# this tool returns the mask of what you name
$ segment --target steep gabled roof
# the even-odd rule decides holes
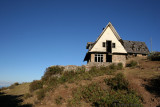
[[[149,54],[149,51],[145,43],[145,42],[134,41],[122,40],[122,44],[127,52],[128,53],[132,53],[139,54],[137,53],[144,54]]]
[[[121,39],[119,35],[111,23],[112,22],[109,22],[102,32],[97,39],[93,44],[88,51],[89,52],[94,46],[101,37],[108,27],[110,27],[112,31],[118,40],[122,40]]]

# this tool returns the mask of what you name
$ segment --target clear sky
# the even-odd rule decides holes
[[[86,42],[94,42],[102,31],[103,28],[110,22],[111,22],[123,40],[127,40],[140,41],[145,41],[150,50],[150,38],[152,37],[154,51],[160,51],[160,0],[0,0],[0,85],[9,82],[28,82],[33,80],[40,79],[44,72],[47,67],[53,65],[82,65],[87,63],[82,61],[87,51],[86,48]]]

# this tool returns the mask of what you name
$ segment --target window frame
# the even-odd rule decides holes
[[[103,54],[95,54],[94,59],[95,62],[103,62]]]
[[[106,42],[102,42],[102,47],[106,47]]]
[[[112,43],[112,48],[116,48],[116,43]]]

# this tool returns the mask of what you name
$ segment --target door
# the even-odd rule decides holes
[[[108,53],[112,53],[112,41],[106,41],[106,50]]]
[[[110,55],[106,54],[106,62],[112,62],[112,55]]]

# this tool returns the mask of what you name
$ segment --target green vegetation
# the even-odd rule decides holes
[[[18,84],[20,83],[16,82],[10,86],[9,85],[9,89],[13,89],[14,87],[20,85]]]
[[[110,86],[112,89],[119,90],[128,90],[128,85],[129,85],[128,81],[127,81],[122,73],[120,73],[116,74],[117,75],[113,78],[107,79],[104,80],[106,84]]]
[[[24,95],[25,100],[26,99],[32,97],[32,94],[28,93],[27,93],[25,94]]]
[[[118,63],[117,66],[117,70],[122,70],[123,68],[123,64],[122,63]]]
[[[148,59],[152,61],[160,61],[160,52],[153,52],[149,54]]]
[[[114,78],[106,79],[104,80],[106,84],[106,87],[111,87],[103,89],[99,84],[93,83],[89,85],[85,86],[82,86],[73,91],[73,98],[68,101],[68,106],[76,106],[82,104],[79,102],[84,101],[92,105],[93,106],[108,106],[113,105],[117,100],[119,104],[141,104],[140,99],[134,92],[129,90],[128,86],[129,84],[122,73],[118,73]],[[98,67],[92,67],[89,71],[85,71],[85,68],[82,67],[77,69],[76,71],[67,71],[63,72],[64,68],[62,66],[62,68],[58,66],[54,66],[47,68],[45,73],[41,80],[39,81],[33,81],[30,85],[30,92],[32,92],[36,90],[36,95],[38,100],[42,100],[45,96],[46,92],[51,90],[54,91],[54,90],[58,85],[66,83],[66,82],[71,83],[82,80],[90,80],[94,77],[100,76],[105,74],[110,75],[116,74],[114,73],[116,72],[114,71],[123,69],[123,67],[122,63],[116,64],[118,65],[113,64],[108,67],[102,67],[96,68]],[[55,98],[55,102],[57,105],[61,105],[64,99],[60,96],[57,96],[59,97]],[[130,65],[134,65],[132,61]],[[30,95],[26,95],[26,97],[30,97]]]
[[[63,100],[65,100],[60,96],[59,96],[55,99],[55,102],[57,105],[61,105]]]
[[[94,83],[86,86],[83,86],[79,88],[73,92],[73,97],[72,99],[68,101],[68,105],[70,106],[74,106],[81,105],[80,101],[82,101],[82,100],[86,102],[86,103],[90,103],[93,106],[97,107],[108,106],[112,106],[116,103],[121,104],[126,104],[130,105],[130,106],[134,104],[135,105],[142,106],[140,101],[140,97],[136,95],[136,93],[132,91],[122,90],[116,90],[116,91],[112,89],[110,90],[104,89],[99,85]]]
[[[44,89],[40,89],[36,92],[37,98],[38,100],[42,100],[45,96],[45,90]]]
[[[3,95],[8,95],[19,96],[18,100],[23,100],[22,104],[33,104],[33,106],[38,106],[40,102],[44,106],[49,106],[57,104],[57,106],[69,106],[67,107],[88,106],[102,107],[125,106],[129,107],[132,106],[142,106],[143,101],[144,106],[153,103],[150,105],[156,105],[157,102],[147,102],[152,97],[142,93],[141,92],[147,93],[145,92],[147,91],[157,96],[160,96],[159,91],[159,84],[157,85],[160,79],[159,76],[159,72],[155,71],[157,69],[159,62],[155,61],[141,60],[137,58],[136,61],[130,61],[128,64],[130,68],[123,69],[123,63],[116,64],[112,64],[107,67],[101,66],[103,67],[93,67],[87,72],[84,66],[80,67],[73,71],[64,71],[64,68],[60,66],[54,66],[47,68],[45,73],[41,80],[37,80],[30,83],[26,83],[18,84],[20,83],[15,83],[8,87],[0,89],[1,93],[6,93]],[[144,69],[137,69],[137,61]],[[148,83],[143,86],[138,84],[143,84],[142,79]],[[132,81],[136,81],[133,85]],[[155,101],[156,101],[157,97],[154,97]],[[49,104],[47,99],[50,99]],[[51,94],[55,96],[50,97]],[[138,94],[134,91],[137,90]],[[123,73],[122,69],[125,71]],[[126,79],[130,79],[129,81]],[[43,100],[44,98],[45,96],[45,100]],[[145,88],[140,87],[146,87]],[[138,95],[143,95],[141,96]]]
[[[132,60],[125,66],[130,67],[132,67],[133,68],[137,66],[137,62],[133,60]]]
[[[96,68],[98,67],[92,67],[89,71],[85,71],[85,67],[80,67],[75,71],[67,71],[63,72],[64,68],[59,66],[52,66],[47,68],[45,73],[41,80],[37,81],[39,80],[33,81],[30,85],[30,89],[29,87],[30,92],[35,92],[33,91],[38,90],[39,93],[37,95],[38,99],[42,99],[45,94],[45,92],[46,92],[50,90],[54,90],[58,85],[66,83],[66,82],[71,83],[76,82],[74,81],[86,80],[90,80],[94,77],[99,76],[106,74],[110,75],[114,74],[114,73],[118,67],[118,69],[120,69],[122,65],[121,64],[117,65],[114,65],[114,64],[107,67],[102,67]],[[40,92],[42,91],[39,92],[39,90],[43,90],[42,89],[47,91]]]
[[[65,68],[60,66],[56,65],[58,66],[52,66],[47,68],[45,73],[43,77],[41,78],[44,79],[49,78],[55,75],[59,75],[62,74],[62,73],[64,69]]]
[[[42,81],[38,80],[34,80],[30,85],[29,89],[31,93],[32,92],[35,91],[35,90],[43,88],[43,86]]]

